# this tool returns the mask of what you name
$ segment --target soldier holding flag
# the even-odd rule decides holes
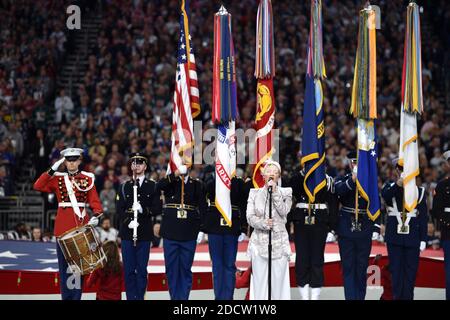
[[[236,177],[235,121],[238,115],[237,107],[236,76],[235,56],[231,30],[231,16],[222,5],[214,18],[214,51],[212,119],[218,125],[217,132],[216,146],[215,173],[206,179],[206,190],[209,206],[204,219],[205,230],[208,234],[209,250],[212,262],[214,290],[216,300],[232,300],[235,286],[236,260],[238,245],[238,238],[246,224],[245,214],[248,191],[242,178]]]
[[[309,287],[311,287],[311,300],[318,300],[324,280],[323,270],[325,245],[328,232],[335,227],[337,215],[337,200],[334,194],[334,180],[325,174],[324,125],[324,111],[322,107],[323,100],[321,82],[325,74],[322,45],[321,0],[311,0],[311,19],[306,80],[306,87],[304,111],[304,122],[302,142],[302,170],[293,174],[290,183],[296,203],[290,214],[291,219],[294,223],[294,230],[296,254],[295,271],[300,293],[303,300],[309,300]]]
[[[380,231],[380,223],[379,210],[374,218],[367,209],[368,201],[361,194],[357,194],[357,181],[358,165],[357,154],[354,150],[347,154],[349,166],[351,172],[344,176],[336,178],[335,185],[335,192],[341,205],[339,213],[336,231],[338,236],[338,241],[344,280],[344,290],[346,300],[364,300],[366,292],[367,272],[368,262],[372,245],[372,241],[378,238]]]
[[[405,180],[402,174],[403,169],[398,163],[398,158],[392,162],[396,169],[397,181],[390,181],[385,184],[381,193],[386,205],[387,213],[385,241],[387,245],[389,260],[389,267],[392,277],[393,298],[396,300],[413,300],[414,294],[414,286],[419,263],[419,255],[426,247],[428,212],[426,201],[425,188],[421,187],[416,187],[418,190],[417,207],[410,211],[406,211],[404,199],[404,186]]]
[[[182,0],[180,20],[180,39],[178,49],[178,56],[172,119],[172,143],[170,159],[166,177],[160,180],[157,185],[158,191],[162,193],[164,200],[161,227],[161,233],[164,243],[164,258],[170,296],[172,300],[188,300],[192,284],[192,273],[191,268],[193,263],[196,245],[196,241],[201,225],[201,216],[205,215],[206,205],[206,200],[203,183],[199,180],[189,176],[189,170],[192,165],[192,149],[194,145],[193,132],[193,118],[200,113],[199,96],[195,59],[189,29],[189,10],[187,1]]]
[[[348,300],[364,300],[367,286],[367,267],[373,239],[377,239],[380,231],[380,201],[378,187],[377,153],[378,154],[375,120],[377,116],[376,97],[376,34],[375,27],[376,11],[369,5],[360,12],[357,54],[356,58],[350,112],[356,120],[357,130],[357,151],[348,154],[351,173],[336,180],[335,189],[342,206],[339,214],[337,231],[343,272],[345,297]]]
[[[416,177],[420,173],[419,166],[417,123],[416,116],[423,111],[422,90],[419,8],[415,3],[411,2],[408,6],[405,40],[402,85],[402,103],[401,108],[399,158],[393,161],[397,174],[396,181],[386,183],[382,191],[382,196],[386,202],[388,215],[387,219],[385,240],[387,244],[389,259],[389,267],[392,277],[393,298],[399,300],[413,300],[415,280],[419,262],[419,253],[426,248],[428,213],[426,201],[425,188],[416,186]]]

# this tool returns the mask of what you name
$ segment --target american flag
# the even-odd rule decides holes
[[[193,119],[200,113],[199,94],[198,84],[195,60],[189,31],[188,14],[188,3],[183,0],[182,3],[180,19],[180,39],[179,44],[176,77],[173,106],[172,131],[172,139],[171,156],[167,174],[175,171],[182,165],[190,165],[192,161],[192,149],[194,145],[193,128]]]
[[[9,271],[13,270],[24,271],[58,272],[58,263],[56,251],[56,243],[52,242],[11,241],[3,239],[0,243],[0,274],[4,271]],[[207,243],[197,245],[192,270],[194,272],[212,272],[212,266]],[[150,273],[165,273],[165,268],[163,247],[151,247],[147,271]],[[243,241],[238,243],[238,249],[236,261],[236,267],[240,269],[245,269],[250,266],[250,260],[247,254],[248,241]],[[325,250],[325,262],[340,261],[339,250],[337,243],[327,243]],[[443,260],[443,250],[437,250],[427,249],[422,252],[421,256],[439,260]],[[384,244],[374,242],[371,254],[379,254],[388,255]],[[290,260],[292,265],[294,265],[295,257],[295,247],[292,241],[291,246],[292,255]],[[0,283],[0,295],[2,286]]]

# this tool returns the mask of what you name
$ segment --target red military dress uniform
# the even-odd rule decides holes
[[[54,193],[58,201],[58,209],[55,221],[55,226],[54,233],[57,238],[67,231],[88,223],[89,217],[85,210],[87,203],[92,210],[95,216],[99,216],[103,212],[101,203],[98,196],[94,183],[94,174],[87,172],[79,171],[73,175],[66,173],[62,173],[56,172],[53,176],[46,172],[43,173],[34,184],[34,189],[41,192]],[[66,175],[70,182],[69,186],[72,185],[72,189],[79,207],[79,212],[85,217],[79,217],[76,213],[72,205],[66,185]]]

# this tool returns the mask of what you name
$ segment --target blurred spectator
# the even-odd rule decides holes
[[[13,153],[15,157],[20,159],[23,155],[24,149],[24,140],[22,135],[20,131],[19,131],[15,122],[10,122],[9,127],[9,131],[7,137],[8,138],[10,139],[12,147],[13,147]]]
[[[104,188],[100,193],[100,199],[102,203],[103,211],[110,216],[113,220],[116,219],[111,217],[115,217],[115,204],[116,192],[113,188],[113,184],[111,180],[106,180],[104,184]]]
[[[153,226],[153,232],[154,236],[153,237],[151,246],[153,247],[157,247],[161,248],[163,244],[163,241],[160,235],[160,229],[161,225],[159,222],[155,222]]]
[[[32,239],[31,232],[30,234],[29,228],[25,223],[21,222],[19,223],[18,223],[13,231],[9,231],[8,234],[8,239],[13,240],[28,240],[28,241]]]
[[[111,225],[111,221],[109,217],[105,216],[102,220],[100,226],[96,228],[96,230],[98,234],[100,242],[111,241],[117,242],[118,238],[118,230],[112,227]]]
[[[119,177],[118,176],[119,185],[120,185],[124,183],[129,180],[130,180],[130,176],[128,170],[128,166],[124,165],[122,167],[121,165],[120,172],[121,173]]]
[[[31,144],[30,152],[32,156],[33,162],[35,167],[36,175],[38,176],[47,169],[49,168],[49,163],[50,145],[44,134],[44,129],[37,129],[36,134],[35,140]]]
[[[56,238],[51,231],[47,230],[45,230],[43,234],[43,237],[42,238],[44,242],[56,242]]]
[[[33,227],[35,228],[32,228],[32,238],[31,240],[35,242],[44,242],[41,228],[37,227]]]
[[[427,241],[426,239],[427,244],[427,248],[432,248],[430,249],[436,250],[440,248],[440,241],[438,236],[437,238],[435,231],[435,227],[433,223],[431,222],[428,223],[427,236]]]
[[[13,195],[13,189],[12,182],[7,173],[6,167],[4,166],[0,166],[0,197],[9,196]]]
[[[55,110],[56,114],[55,121],[57,123],[61,123],[64,119],[64,122],[70,122],[72,119],[72,112],[74,108],[74,106],[72,100],[69,96],[67,96],[64,89],[61,89],[59,95],[55,100]]]

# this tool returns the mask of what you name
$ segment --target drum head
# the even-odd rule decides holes
[[[60,240],[64,240],[69,239],[77,235],[77,234],[87,232],[85,231],[89,230],[89,226],[85,225],[69,230],[61,235]]]

